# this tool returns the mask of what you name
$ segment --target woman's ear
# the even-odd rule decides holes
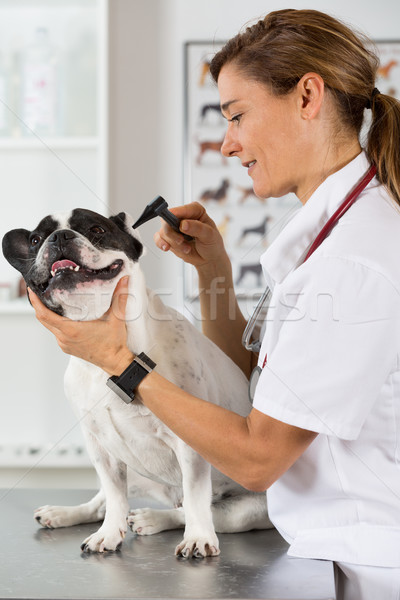
[[[307,120],[314,119],[318,114],[321,108],[325,92],[325,86],[324,81],[320,75],[311,72],[304,75],[299,81],[297,85],[297,89],[301,114],[301,118]]]

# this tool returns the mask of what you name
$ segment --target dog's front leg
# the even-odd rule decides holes
[[[220,553],[218,539],[216,535],[213,523],[211,507],[212,495],[211,467],[201,456],[181,441],[178,448],[177,457],[182,471],[183,505],[185,516],[185,529],[183,541],[175,548],[175,554],[180,555],[186,558],[190,556],[199,557],[216,556]]]
[[[66,527],[84,523],[90,523],[103,520],[105,513],[105,500],[103,491],[101,489],[90,501],[76,506],[61,506],[45,505],[35,510],[34,517],[39,524],[50,529],[62,527]]]
[[[84,552],[103,552],[118,549],[122,542],[125,536],[127,528],[126,517],[128,511],[127,488],[127,474],[126,465],[122,462],[115,458],[102,447],[92,435],[85,432],[88,440],[88,449],[100,480],[105,495],[106,505],[105,517],[102,525],[97,531],[83,541],[81,548]]]

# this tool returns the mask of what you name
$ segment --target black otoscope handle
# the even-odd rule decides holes
[[[135,229],[144,223],[158,216],[164,219],[174,230],[182,235],[186,241],[193,241],[194,239],[192,236],[182,233],[179,226],[181,220],[172,213],[168,208],[168,204],[162,196],[158,196],[146,206],[142,214],[132,226]]]
[[[173,229],[177,232],[184,236],[185,240],[190,241],[191,241],[195,238],[186,234],[183,234],[180,230],[180,219],[173,214],[170,210],[166,209],[164,209],[164,210],[160,212],[159,216],[163,218],[171,227]]]
[[[172,229],[183,236],[186,241],[193,241],[194,239],[192,236],[185,234],[180,231],[180,219],[173,214],[170,210],[166,208],[156,209],[156,213],[162,218],[170,225]]]

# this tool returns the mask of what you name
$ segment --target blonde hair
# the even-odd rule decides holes
[[[232,62],[243,76],[266,85],[276,95],[288,94],[306,72],[316,72],[321,76],[335,103],[339,119],[344,132],[350,128],[359,136],[363,122],[365,108],[371,108],[372,118],[367,140],[366,151],[369,159],[377,168],[377,176],[400,205],[400,102],[392,97],[376,92],[375,82],[379,61],[371,41],[364,35],[357,33],[340,21],[320,11],[287,9],[272,12],[228,41],[214,57],[210,66],[211,75],[216,82],[223,65]]]

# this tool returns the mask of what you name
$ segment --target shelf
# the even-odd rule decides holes
[[[50,443],[40,444],[33,444],[7,444],[0,447],[0,468],[13,468],[17,467],[30,468],[47,468],[52,467],[63,468],[84,468],[93,467],[84,445],[75,444],[59,445]]]
[[[99,139],[96,137],[74,137],[69,137],[27,138],[0,138],[0,150],[14,150],[18,151],[23,150],[44,150],[48,149],[55,150],[96,150],[99,146]]]

